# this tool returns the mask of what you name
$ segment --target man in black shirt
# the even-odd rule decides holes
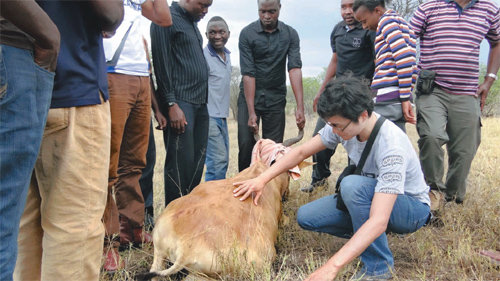
[[[164,141],[167,155],[166,156],[164,171],[165,191],[165,204],[167,205],[173,200],[190,192],[201,180],[205,159],[208,136],[209,117],[207,109],[208,81],[208,67],[203,52],[203,40],[196,23],[204,17],[212,3],[212,0],[181,0],[177,2],[173,2],[170,8],[173,22],[171,27],[161,27],[155,24],[151,24],[151,35],[153,62],[158,86],[157,95],[161,109],[167,117],[169,126],[164,132]]]
[[[333,29],[330,40],[333,53],[332,57],[326,72],[325,78],[313,103],[313,110],[316,111],[317,102],[327,83],[334,77],[339,77],[348,73],[357,77],[365,78],[371,81],[374,71],[374,46],[375,32],[363,29],[361,24],[355,20],[352,8],[355,0],[341,0],[341,15],[343,19]],[[310,185],[300,189],[305,192],[312,192],[314,188],[325,183],[325,181],[330,175],[330,159],[335,151],[330,149],[326,149],[313,155],[313,161],[317,163],[313,168],[312,181]],[[325,125],[324,121],[319,117],[313,135],[317,134]]]
[[[239,148],[238,163],[240,171],[250,166],[252,150],[255,143],[253,134],[258,132],[258,122],[262,119],[262,130],[263,138],[271,139],[279,143],[283,141],[285,124],[286,86],[286,65],[288,70],[290,81],[295,97],[297,105],[296,113],[296,121],[298,129],[303,129],[305,122],[303,100],[302,73],[301,69],[302,65],[300,54],[300,42],[297,32],[291,27],[278,20],[281,5],[279,0],[258,0],[259,20],[252,23],[245,27],[240,34],[239,43],[241,72],[243,77],[240,86],[240,94],[238,100],[238,142]],[[285,64],[288,57],[288,65]]]

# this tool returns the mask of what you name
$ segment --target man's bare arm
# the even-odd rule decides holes
[[[249,117],[248,122],[249,129],[254,133],[258,133],[258,127],[254,104],[255,100],[255,93],[256,85],[255,78],[250,76],[244,75],[243,76],[243,81],[245,100],[246,100]]]
[[[494,44],[490,44],[490,49],[487,66],[486,73],[492,73],[497,74],[500,67],[500,41]],[[491,87],[496,80],[491,77],[486,76],[484,81],[479,87],[476,94],[479,96],[480,100],[481,111],[483,110],[489,91]]]
[[[302,76],[302,72],[300,68],[294,68],[289,71],[289,75],[290,81],[295,98],[296,102],[296,107],[297,105],[295,116],[296,114],[296,124],[299,129],[300,130],[304,128],[305,124],[304,106],[303,99],[303,89]]]
[[[118,28],[121,23],[123,19],[124,14],[123,1],[119,0],[92,0],[88,2],[91,6],[101,25],[102,31],[109,32],[114,32]]]
[[[60,44],[60,35],[56,26],[49,17],[34,0],[9,0],[11,1],[1,0],[0,3],[0,15],[9,21],[21,30],[35,39],[35,62],[40,66],[50,71],[55,71]]]
[[[329,81],[336,75],[337,63],[337,54],[333,53],[331,60],[328,66],[326,71],[324,80],[317,94],[314,99],[313,104],[313,111],[316,112],[317,110],[317,105],[319,98],[321,94],[324,90]]]
[[[144,16],[156,24],[163,27],[167,27],[172,25],[172,20],[167,0],[149,0],[141,5],[142,11],[142,15]]]

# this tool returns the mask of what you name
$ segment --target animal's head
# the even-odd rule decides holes
[[[276,143],[269,139],[260,139],[260,136],[256,134],[254,136],[257,142],[254,147],[252,153],[252,163],[258,161],[262,162],[269,167],[291,150],[291,146],[299,141],[303,138],[304,132],[303,130],[300,130],[297,136],[286,140],[281,144]],[[279,185],[281,188],[281,195],[285,197],[288,192],[289,178],[298,179],[300,176],[300,169],[314,164],[310,162],[304,161],[297,166],[289,169],[288,173],[284,173],[276,178],[274,179],[280,182]]]

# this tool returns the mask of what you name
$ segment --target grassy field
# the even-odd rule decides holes
[[[473,163],[468,182],[468,194],[463,206],[452,203],[446,204],[439,214],[445,225],[441,227],[424,227],[415,233],[407,235],[389,235],[389,243],[395,258],[394,280],[500,280],[500,266],[477,254],[482,250],[500,250],[500,118],[489,118],[483,120],[482,143]],[[277,247],[278,256],[272,268],[264,274],[256,274],[250,270],[243,270],[233,276],[223,278],[220,280],[302,280],[330,257],[347,241],[324,234],[313,233],[300,229],[295,220],[298,207],[317,198],[333,193],[336,178],[345,165],[346,154],[343,148],[339,148],[333,157],[331,166],[332,172],[328,185],[310,194],[300,192],[300,187],[309,184],[312,168],[305,169],[302,179],[290,183],[290,196],[284,204],[284,212],[290,219],[290,223],[280,229]],[[102,275],[101,280],[132,280],[135,273],[148,271],[152,261],[152,247],[139,250],[121,252],[127,267],[113,276]],[[165,157],[161,133],[156,130],[157,160],[155,171],[155,209],[156,215],[163,210],[163,174],[162,169]],[[228,174],[229,178],[237,173],[237,129],[235,120],[229,120],[231,154]],[[342,271],[337,280],[348,280],[360,267],[359,260],[355,260]],[[293,116],[288,116],[286,138],[297,134]],[[305,139],[311,137],[315,122],[315,116],[307,119]],[[416,149],[417,134],[413,125],[407,125],[408,133]]]

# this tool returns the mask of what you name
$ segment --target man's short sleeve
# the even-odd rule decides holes
[[[424,4],[426,3],[422,4],[418,7],[409,23],[410,27],[414,32],[417,37],[421,37],[425,31],[426,21],[427,21],[427,17],[425,13],[423,5],[426,5]]]
[[[251,42],[248,33],[252,31],[248,27],[243,29],[241,33],[240,32],[239,42],[240,62],[241,74],[246,76],[255,77],[256,75],[256,71],[254,59],[253,54],[251,47]]]
[[[336,49],[335,42],[336,44],[335,39],[336,41],[335,35],[340,25],[340,23],[338,23],[334,28],[331,33],[330,38],[330,43],[332,50],[333,53],[336,53]]]
[[[288,71],[295,68],[302,68],[302,64],[300,52],[300,40],[297,31],[291,27],[288,26],[288,28],[290,36],[290,45],[288,51]]]
[[[336,149],[337,145],[341,142],[341,138],[337,135],[333,133],[332,128],[327,124],[317,133],[320,135],[322,143],[328,148],[334,150]]]
[[[491,22],[490,29],[489,29],[487,34],[486,35],[486,39],[490,42],[488,43],[493,44],[500,43],[500,9],[497,5],[496,8],[496,12],[493,16]]]
[[[376,161],[379,168],[379,174],[377,180],[377,184],[375,188],[375,192],[393,194],[404,194],[404,186],[406,178],[406,172],[408,164],[407,161],[406,156],[402,148],[394,148],[384,151],[384,153],[377,157]]]

